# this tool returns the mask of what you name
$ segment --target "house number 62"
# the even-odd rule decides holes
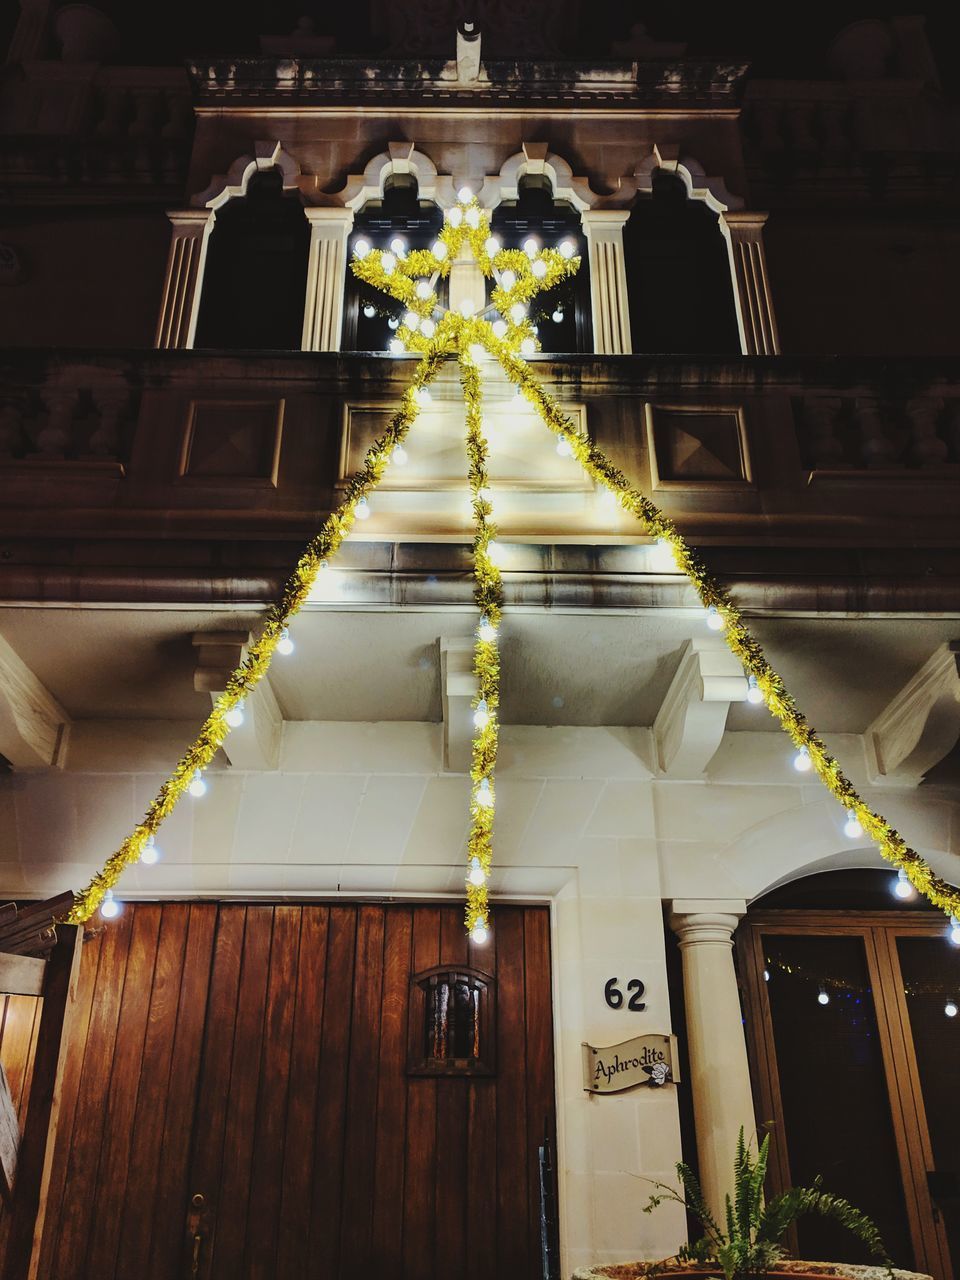
[[[631,979],[627,984],[627,990],[632,993],[627,1003],[627,1008],[632,1011],[643,1011],[646,1006],[642,999],[645,991],[644,983],[638,979]],[[613,1009],[620,1009],[624,1003],[624,995],[617,984],[619,979],[615,977],[610,979],[605,983],[604,992],[605,1000],[608,1006]]]

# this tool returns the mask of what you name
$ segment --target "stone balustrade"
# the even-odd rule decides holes
[[[798,414],[798,437],[803,464],[813,471],[891,471],[919,469],[939,469],[957,466],[960,479],[960,398],[955,394],[916,396],[902,395],[879,398],[868,393],[861,395],[811,394],[803,397]]]

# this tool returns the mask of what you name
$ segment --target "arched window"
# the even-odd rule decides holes
[[[196,347],[243,349],[300,350],[301,345],[310,235],[309,226],[297,196],[283,195],[281,174],[274,169],[251,176],[245,196],[231,199],[218,210],[208,246],[195,342]]]
[[[716,215],[703,201],[690,199],[681,177],[658,169],[654,174],[652,195],[639,197],[624,228],[624,247],[633,351],[637,353],[713,353],[740,352],[740,345],[728,253]]]
[[[375,248],[386,250],[397,236],[403,240],[407,248],[428,248],[436,238],[443,224],[443,214],[434,202],[420,200],[416,178],[409,174],[395,174],[385,178],[383,199],[368,201],[356,216],[352,241],[362,237]],[[348,266],[346,278],[342,348],[346,350],[385,351],[404,309],[400,303],[356,278]],[[440,303],[445,305],[441,287]]]
[[[587,248],[578,212],[568,202],[555,200],[549,180],[545,175],[526,175],[518,182],[519,198],[514,201],[505,201],[495,209],[491,221],[491,228],[506,248],[519,248],[531,235],[546,247],[554,247],[562,240],[572,238],[582,259],[577,275],[549,291],[539,294],[533,301],[530,314],[544,353],[561,353],[593,350],[590,317],[590,290]]]

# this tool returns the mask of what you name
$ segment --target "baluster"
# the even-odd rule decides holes
[[[47,408],[47,414],[41,421],[35,436],[38,456],[43,459],[57,459],[65,457],[71,438],[74,414],[77,406],[78,394],[76,388],[53,389],[47,388],[42,391],[42,399]]]
[[[859,398],[856,402],[857,423],[859,428],[861,454],[864,465],[869,468],[886,468],[896,466],[898,461],[895,446],[877,401]]]
[[[11,459],[22,455],[25,438],[23,427],[21,406],[12,402],[8,402],[0,407],[0,458]]]
[[[95,131],[98,136],[107,137],[114,137],[122,135],[124,131],[124,121],[126,116],[128,104],[128,93],[125,88],[114,86],[104,86],[101,90],[102,114]]]
[[[849,135],[848,120],[849,107],[848,103],[825,102],[820,105],[819,118],[823,133],[824,141],[823,147],[825,154],[835,159],[847,156],[851,149],[851,140]]]
[[[809,453],[815,468],[834,469],[845,466],[842,443],[837,434],[837,428],[841,401],[839,397],[818,397],[809,397],[804,402],[804,418],[809,430]]]
[[[128,403],[128,391],[124,388],[102,387],[92,389],[93,402],[98,414],[98,422],[89,439],[89,450],[95,457],[110,458],[117,458],[119,453],[119,424]]]
[[[813,113],[814,107],[810,102],[789,104],[787,114],[794,151],[815,154],[819,149],[819,145],[812,131]]]
[[[949,450],[949,460],[954,463],[960,463],[960,399],[950,399],[946,404],[944,434]]]
[[[759,127],[759,145],[761,152],[767,153],[781,152],[784,148],[784,142],[781,131],[781,108],[779,104],[771,103],[758,104],[757,113],[757,119]]]
[[[942,409],[942,402],[936,399],[927,398],[910,401],[907,406],[907,415],[912,430],[911,457],[920,467],[934,467],[947,460],[948,444],[938,434],[938,422]]]

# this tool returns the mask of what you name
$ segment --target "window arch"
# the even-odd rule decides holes
[[[300,350],[301,344],[310,236],[309,228],[298,193],[285,193],[283,175],[277,167],[251,174],[244,194],[227,200],[218,210],[208,244],[194,346],[236,349]]]
[[[652,175],[649,193],[638,196],[623,232],[633,350],[637,353],[739,353],[741,349],[728,250],[716,213],[705,200],[691,198],[682,176],[657,168]]]

